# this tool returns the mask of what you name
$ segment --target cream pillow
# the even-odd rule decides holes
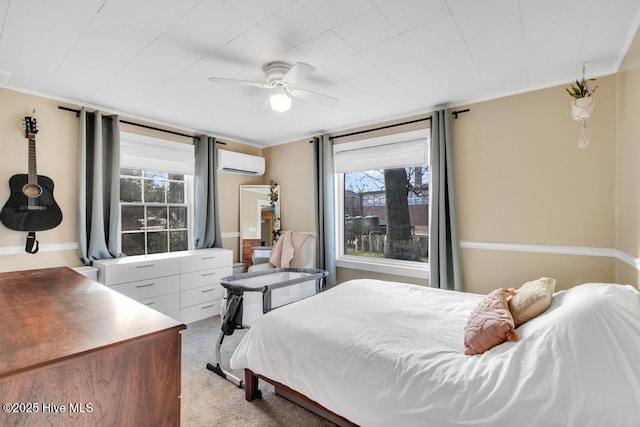
[[[551,302],[551,299],[555,288],[556,280],[548,277],[544,277],[537,280],[525,283],[518,289],[516,295],[508,300],[508,306],[513,318],[516,327],[539,315],[547,309]]]

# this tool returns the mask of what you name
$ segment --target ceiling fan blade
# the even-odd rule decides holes
[[[215,83],[227,83],[236,84],[261,88],[271,88],[270,84],[258,82],[245,80],[216,77],[210,77],[208,81]]]
[[[298,98],[313,101],[326,106],[337,106],[339,103],[339,99],[311,91],[303,89],[292,89],[288,91],[292,96]]]
[[[281,79],[286,83],[292,85],[296,84],[296,82],[305,78],[317,70],[312,66],[302,62],[296,62],[291,68]]]

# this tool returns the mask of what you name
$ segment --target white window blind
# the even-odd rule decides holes
[[[163,171],[180,174],[193,175],[194,171],[194,145],[185,143],[174,142],[158,138],[125,132],[121,132],[121,145],[120,150],[121,154],[120,167],[124,168],[154,170]]]
[[[403,133],[354,142],[334,145],[334,153],[335,173],[344,173],[348,172],[424,165],[429,164],[429,130],[422,130]]]

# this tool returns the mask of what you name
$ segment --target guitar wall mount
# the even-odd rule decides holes
[[[38,252],[39,248],[39,243],[36,239],[36,235],[35,232],[29,232],[27,236],[25,250],[27,253],[34,254]]]

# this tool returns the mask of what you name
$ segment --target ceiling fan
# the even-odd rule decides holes
[[[271,90],[272,94],[268,96],[268,101],[271,107],[274,111],[283,112],[287,111],[291,108],[292,102],[292,97],[313,101],[328,106],[336,106],[340,101],[336,98],[297,87],[297,82],[307,77],[315,71],[314,67],[308,64],[301,62],[297,62],[293,65],[280,61],[264,64],[263,69],[265,76],[265,82],[261,82],[217,77],[210,77],[209,81],[216,83],[226,83],[250,86]]]

